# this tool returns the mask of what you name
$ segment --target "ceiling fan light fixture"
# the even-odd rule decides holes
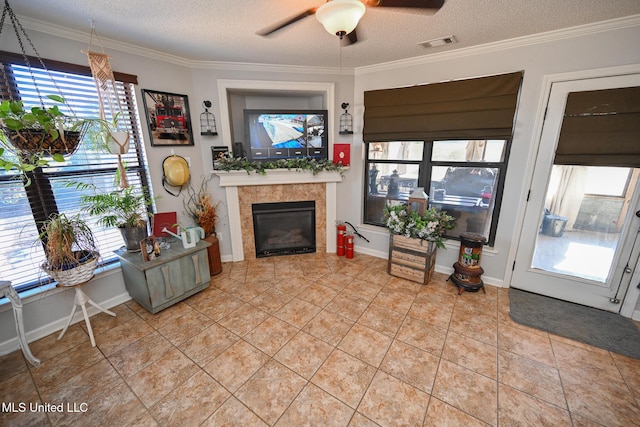
[[[333,35],[345,35],[351,33],[356,27],[359,21],[365,13],[366,9],[365,5],[358,0],[333,0],[325,3],[318,8],[315,15],[318,20],[324,27],[326,31]]]

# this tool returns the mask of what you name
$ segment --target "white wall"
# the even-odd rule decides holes
[[[198,118],[205,99],[212,101],[220,133],[220,109],[217,79],[310,82],[335,82],[335,108],[332,120],[337,124],[341,111],[338,104],[349,101],[354,119],[354,136],[334,135],[334,143],[351,143],[351,167],[338,189],[338,218],[355,224],[372,243],[356,239],[356,251],[386,257],[388,249],[388,233],[376,227],[360,226],[362,215],[363,170],[362,117],[364,91],[465,78],[524,70],[524,79],[518,110],[495,247],[483,252],[484,280],[490,284],[508,286],[514,241],[517,235],[533,159],[534,123],[542,94],[541,83],[543,75],[572,71],[640,63],[640,24],[637,19],[630,23],[622,22],[618,30],[612,25],[594,26],[595,34],[588,30],[524,39],[426,58],[358,69],[355,74],[337,73],[335,69],[313,70],[296,67],[269,67],[190,63],[156,54],[145,53],[133,54],[134,47],[120,51],[107,47],[114,70],[138,75],[138,108],[143,121],[143,133],[154,192],[160,197],[157,202],[157,211],[177,211],[184,223],[182,198],[169,195],[161,188],[161,161],[171,153],[171,147],[150,147],[141,99],[140,89],[151,89],[182,94],[189,96],[195,147],[174,147],[176,154],[191,158],[191,173],[196,183],[211,170],[210,146],[223,145],[223,136],[201,137]],[[25,324],[29,341],[61,329],[73,303],[73,293],[69,290],[48,292],[25,300]],[[87,48],[87,43],[35,32],[28,32],[42,57],[86,65],[86,56],[80,51]],[[110,307],[127,299],[121,275],[117,269],[98,276],[87,288],[87,293],[98,303]],[[209,188],[222,213],[217,230],[222,235],[221,252],[224,261],[232,258],[224,193],[213,180]],[[11,307],[6,303],[0,309],[0,354],[17,349]],[[458,243],[453,242],[447,251],[439,251],[437,270],[447,272],[457,259]],[[14,42],[5,37],[0,42],[0,50],[19,51]]]

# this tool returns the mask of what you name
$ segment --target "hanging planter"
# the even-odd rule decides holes
[[[72,109],[66,102],[58,85],[41,58],[8,2],[5,0],[4,7],[0,21],[0,36],[6,19],[10,21],[22,51],[24,61],[33,77],[30,59],[25,47],[25,42],[31,48],[41,68],[46,72],[60,95],[42,95],[34,77],[34,89],[40,101],[40,106],[26,107],[21,100],[13,99],[9,93],[10,99],[3,101],[0,108],[0,167],[6,170],[16,169],[23,175],[25,184],[30,185],[29,173],[38,167],[48,166],[50,160],[64,161],[64,156],[73,154],[78,148],[89,126],[95,119],[76,118]],[[65,114],[60,106],[62,106],[72,114]]]
[[[108,131],[105,135],[105,146],[107,150],[110,154],[122,155],[128,153],[130,146],[130,137],[129,132],[125,131]]]

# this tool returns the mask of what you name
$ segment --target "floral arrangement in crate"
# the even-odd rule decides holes
[[[435,243],[438,248],[445,248],[443,235],[446,231],[454,228],[454,218],[444,211],[440,211],[432,207],[426,210],[423,216],[417,211],[409,211],[407,205],[386,206],[384,210],[384,218],[385,224],[391,233],[407,237],[436,242]]]
[[[215,227],[217,222],[217,217],[216,206],[213,202],[213,199],[207,190],[208,179],[203,179],[199,189],[197,192],[192,187],[188,187],[188,196],[184,203],[185,210],[189,215],[203,230],[206,236],[212,235],[215,231]]]

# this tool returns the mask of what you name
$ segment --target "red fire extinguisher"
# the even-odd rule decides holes
[[[345,224],[341,222],[337,222],[337,255],[340,256],[344,256],[345,254],[345,242],[346,228],[346,224]]]
[[[345,236],[346,252],[346,258],[351,259],[354,257],[354,235],[349,234]]]

